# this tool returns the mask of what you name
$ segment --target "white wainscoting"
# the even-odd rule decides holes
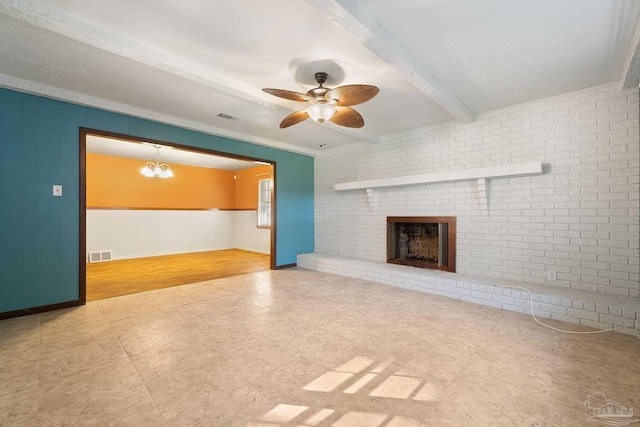
[[[270,249],[269,230],[257,230],[255,220],[255,211],[196,211],[174,210],[95,210],[87,209],[86,252],[105,251],[112,251],[112,259],[122,259],[236,248],[268,253]],[[266,238],[256,231],[267,231]],[[253,217],[253,222],[248,220]]]
[[[267,254],[270,254],[270,241],[271,229],[261,229],[256,227],[257,219],[257,211],[235,211],[235,230],[234,234],[235,242],[235,247],[239,249]]]

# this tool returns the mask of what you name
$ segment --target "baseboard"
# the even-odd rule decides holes
[[[291,263],[293,264],[288,264],[277,266],[276,265],[274,269],[277,270],[290,268],[297,267],[297,263]]]
[[[236,249],[236,247],[217,247],[213,248],[208,248],[196,249],[185,251],[182,250],[178,251],[170,251],[153,253],[145,254],[122,256],[112,256],[112,261],[134,259],[151,257],[162,256],[176,255],[193,253],[214,251]]]
[[[47,305],[4,312],[0,313],[0,320],[24,316],[34,314],[57,310],[79,306],[86,304],[80,300],[79,300],[65,302]]]
[[[251,248],[247,247],[236,246],[235,249],[237,249],[252,252],[259,253],[267,255],[270,255],[270,251],[269,249],[265,250],[255,248]]]

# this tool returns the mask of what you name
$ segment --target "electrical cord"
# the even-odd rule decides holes
[[[611,332],[621,329],[634,329],[638,334],[638,340],[640,340],[640,330],[635,328],[615,327],[615,326],[609,329],[604,329],[592,331],[571,331],[560,329],[544,323],[539,320],[536,316],[534,312],[533,297],[532,293],[527,289],[523,287],[516,286],[500,285],[493,285],[496,287],[509,288],[522,290],[526,292],[529,296],[531,314],[534,320],[539,324],[546,327],[551,329],[562,333],[573,334],[596,334],[600,333]]]

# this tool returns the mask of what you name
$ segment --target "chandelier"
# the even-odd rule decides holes
[[[169,178],[174,176],[172,171],[169,166],[165,163],[159,163],[160,156],[159,151],[161,147],[156,145],[152,145],[156,148],[157,153],[156,158],[156,162],[154,163],[150,161],[146,163],[145,167],[141,170],[141,174],[146,177],[150,177]]]

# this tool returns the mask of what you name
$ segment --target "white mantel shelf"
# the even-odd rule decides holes
[[[377,205],[373,189],[380,188],[396,187],[423,184],[452,182],[470,180],[478,180],[478,188],[480,195],[480,202],[484,211],[488,206],[486,180],[491,179],[517,177],[539,175],[543,174],[542,161],[517,164],[511,164],[480,168],[406,176],[340,183],[335,184],[334,191],[344,191],[364,189],[366,190],[372,212],[375,211]]]

